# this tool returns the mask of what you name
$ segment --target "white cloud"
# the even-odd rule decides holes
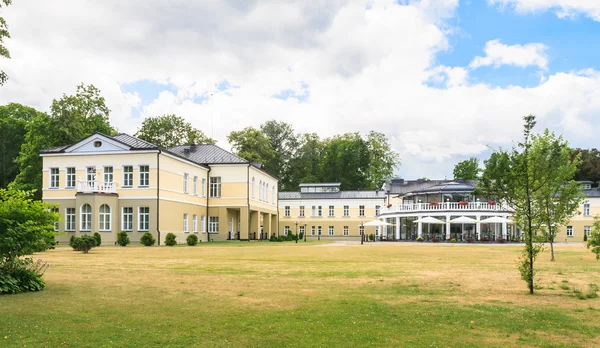
[[[489,3],[493,5],[497,4],[503,7],[508,6],[513,7],[518,12],[525,13],[529,12],[554,10],[559,18],[569,18],[574,17],[579,14],[583,14],[588,17],[596,21],[600,21],[600,1],[596,0],[488,0]]]
[[[13,58],[2,62],[11,79],[1,90],[0,103],[22,102],[47,111],[52,99],[73,91],[80,82],[92,83],[101,89],[112,112],[111,120],[121,131],[134,132],[142,120],[132,111],[139,106],[142,118],[168,112],[183,116],[225,146],[228,132],[247,126],[256,126],[272,118],[290,122],[301,132],[318,132],[322,137],[344,132],[376,130],[386,133],[403,158],[402,176],[410,177],[450,177],[456,159],[486,152],[486,145],[505,146],[520,136],[521,116],[531,113],[538,114],[540,127],[551,126],[581,146],[592,145],[599,128],[594,116],[600,111],[600,75],[593,71],[550,74],[538,86],[531,88],[512,87],[503,88],[469,83],[468,68],[436,65],[436,54],[450,49],[445,19],[453,15],[458,1],[406,1],[402,6],[393,1],[372,1],[368,7],[365,1],[289,2],[284,6],[278,1],[190,1],[167,4],[162,1],[77,1],[57,0],[51,3],[31,0],[20,0],[7,8],[6,17],[10,24],[12,39],[6,41]],[[142,106],[143,92],[125,93],[120,85],[141,80],[174,84],[176,92],[163,91],[150,103]],[[283,100],[272,97],[286,89],[303,96],[303,83],[308,85],[309,99],[288,98]],[[240,88],[217,92],[216,85],[224,80]],[[197,103],[195,99],[214,92],[212,99]],[[427,86],[433,80],[440,82],[445,88]],[[546,64],[534,61],[540,67]]]
[[[539,43],[531,43],[524,45],[505,45],[499,40],[491,40],[486,43],[484,50],[486,56],[476,56],[468,66],[473,69],[485,66],[493,66],[497,68],[503,65],[514,65],[520,67],[536,66],[543,70],[547,70],[548,58],[546,54],[547,47],[543,44]]]

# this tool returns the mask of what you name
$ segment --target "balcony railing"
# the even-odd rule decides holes
[[[485,202],[468,202],[464,203],[454,202],[448,202],[446,203],[425,203],[401,204],[393,205],[389,208],[385,207],[381,207],[381,214],[412,212],[423,212],[446,211],[479,211],[502,212],[509,211],[508,206],[497,203],[492,204]]]
[[[89,181],[78,181],[77,191],[85,193],[116,193],[116,184],[113,182]]]

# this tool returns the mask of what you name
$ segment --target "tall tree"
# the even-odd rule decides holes
[[[501,149],[494,151],[489,159],[484,162],[486,166],[479,184],[486,195],[498,197],[514,209],[515,218],[525,235],[525,245],[519,267],[522,279],[527,282],[530,293],[534,294],[534,278],[535,272],[534,261],[544,245],[536,242],[538,238],[534,237],[547,221],[542,201],[551,201],[550,195],[554,195],[553,188],[566,184],[572,180],[566,172],[573,164],[569,158],[565,159],[564,152],[568,153],[567,144],[552,133],[547,133],[537,136],[531,133],[536,124],[534,115],[524,116],[524,123],[523,139],[509,151]]]
[[[596,254],[596,261],[600,260],[600,216],[595,216],[594,221],[593,228],[586,244],[586,247]]]
[[[10,54],[8,50],[4,45],[4,38],[10,38],[10,35],[8,31],[8,26],[4,18],[0,16],[0,57],[4,57],[10,60]],[[8,76],[4,71],[0,70],[0,87],[8,80]],[[3,2],[6,6],[10,5],[12,0],[0,0],[0,10]]]
[[[195,128],[183,118],[173,114],[165,114],[160,116],[147,118],[142,122],[142,126],[134,136],[164,148],[168,148],[178,145],[205,144],[214,144],[215,140],[206,136],[201,130]]]
[[[367,175],[369,164],[369,150],[366,141],[361,137],[359,133],[348,133],[341,135],[337,135],[331,138],[326,139],[322,153],[320,165],[320,177],[323,182],[340,182],[342,190],[357,190],[364,189],[367,185]]]
[[[46,148],[71,144],[81,140],[95,132],[99,132],[110,135],[116,132],[109,122],[109,114],[110,110],[106,107],[104,98],[100,94],[100,90],[92,85],[82,85],[78,86],[75,95],[64,95],[60,100],[53,100],[51,108],[51,114],[39,113],[28,123],[26,137],[16,161],[19,165],[19,173],[11,185],[18,189],[27,190],[36,190],[35,197],[41,199],[42,177],[42,160],[39,155],[39,151]]]
[[[319,168],[320,166],[321,156],[324,148],[324,144],[316,133],[309,133],[300,135],[300,146],[294,157],[291,159],[289,177],[289,186],[288,190],[297,190],[300,183],[305,183],[317,182],[321,181]]]
[[[11,103],[4,106],[0,106],[0,188],[6,188],[9,183],[13,181],[19,171],[19,166],[15,161],[25,140],[26,132],[26,127],[29,122],[38,115],[39,111],[32,108],[15,103]]]
[[[455,166],[453,171],[453,175],[455,179],[459,179],[474,180],[478,178],[480,172],[479,165],[479,161],[476,157],[472,157],[468,159],[458,162]]]
[[[290,170],[292,157],[294,158],[299,147],[299,140],[291,124],[281,121],[271,120],[262,124],[260,128],[264,136],[270,140],[272,148],[274,152],[274,159],[268,163],[267,171],[279,178],[279,184],[280,190],[284,191],[294,189],[291,183],[291,175]]]
[[[373,190],[381,189],[384,183],[393,177],[394,171],[400,164],[400,157],[398,153],[392,149],[387,139],[383,133],[372,131],[371,130],[367,136],[366,142],[369,154],[369,164],[367,168],[367,183],[364,189]]]
[[[276,154],[272,147],[271,142],[260,130],[252,127],[247,127],[240,131],[232,131],[227,138],[232,147],[232,151],[237,155],[249,161],[262,163],[267,168],[272,168],[271,161],[273,161]],[[269,172],[273,175],[276,173]]]
[[[586,180],[593,181],[595,187],[600,181],[600,151],[595,148],[589,149],[580,149],[578,148],[573,151],[573,156],[581,156],[581,162],[575,175],[575,180],[581,181]]]

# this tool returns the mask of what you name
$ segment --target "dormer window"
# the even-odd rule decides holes
[[[102,142],[100,141],[95,141],[94,143],[94,147],[98,148],[102,146]]]

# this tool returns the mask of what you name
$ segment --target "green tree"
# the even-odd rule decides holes
[[[532,131],[536,123],[534,115],[524,117],[523,139],[509,151],[501,149],[494,151],[489,159],[485,161],[485,168],[480,183],[481,190],[488,196],[497,197],[514,209],[515,217],[525,235],[525,245],[519,267],[522,279],[527,282],[530,293],[534,293],[535,260],[544,245],[537,242],[534,237],[547,221],[542,201],[552,201],[547,195],[554,195],[553,189],[561,185],[568,184],[571,179],[566,171],[574,164],[568,157],[565,161],[566,143],[552,133],[547,132],[542,135],[533,135]]]
[[[578,167],[578,169],[575,175],[575,180],[579,181],[588,180],[593,181],[595,187],[599,181],[600,183],[600,151],[595,148],[589,149],[580,149],[578,148],[573,151],[573,156],[581,156],[581,161]]]
[[[479,161],[476,157],[472,157],[468,159],[458,162],[455,166],[453,171],[453,175],[455,179],[459,179],[474,180],[478,178],[480,172],[479,165]]]
[[[272,168],[271,162],[275,159],[276,155],[271,143],[270,139],[265,136],[260,130],[252,127],[247,127],[240,131],[232,131],[227,138],[232,147],[232,151],[237,155],[249,161],[262,163],[267,168]],[[276,173],[270,173],[274,175]]]
[[[320,179],[324,182],[340,182],[342,190],[359,190],[365,188],[368,182],[367,175],[369,164],[369,151],[367,143],[358,133],[347,133],[342,135],[338,135],[325,140],[320,163]]]
[[[589,250],[590,248],[592,252],[596,254],[596,261],[600,260],[600,216],[595,216],[594,221],[593,228],[591,232],[586,245]]]
[[[27,130],[27,124],[41,112],[32,108],[15,103],[11,103],[4,106],[0,106],[0,188],[6,188],[10,182],[14,180],[19,171],[19,166],[15,161],[25,140]]]
[[[10,35],[8,31],[8,26],[4,18],[0,16],[0,56],[5,58],[10,59],[10,54],[8,50],[4,45],[4,38],[10,38]],[[0,70],[0,87],[9,79],[7,75],[4,71]],[[0,0],[0,10],[3,2],[6,6],[10,5],[12,0]]]
[[[142,126],[134,136],[164,148],[173,147],[179,145],[204,144],[214,144],[215,140],[208,137],[200,130],[195,128],[183,118],[173,114],[165,114],[161,116],[147,118],[142,122]]]
[[[306,134],[302,134],[299,141],[300,143],[299,148],[296,152],[294,157],[290,161],[289,186],[288,190],[298,190],[299,184],[304,183],[317,182],[321,181],[320,176],[320,165],[321,157],[324,147],[324,143],[323,142],[316,133],[310,133]]]
[[[58,219],[58,213],[52,212],[53,205],[48,204],[34,199],[31,192],[22,191],[11,189],[0,189],[0,263],[7,264],[13,263],[17,259],[23,256],[32,254],[35,252],[46,250],[52,247],[47,241],[54,239],[54,224]]]
[[[100,132],[111,136],[115,131],[109,122],[109,110],[105,104],[105,99],[100,95],[100,91],[92,85],[83,85],[78,86],[75,95],[68,96],[64,95],[60,100],[53,100],[50,115],[39,113],[27,124],[27,134],[16,161],[19,165],[19,172],[12,184],[15,188],[25,190],[36,190],[35,197],[41,199],[42,173],[42,160],[39,155],[39,151],[46,148],[71,144],[81,140],[95,132]]]
[[[292,125],[281,121],[271,120],[262,124],[260,128],[264,136],[270,140],[271,146],[274,152],[274,157],[268,164],[265,169],[270,173],[279,178],[279,188],[283,191],[296,189],[291,182],[292,178],[291,171],[291,163],[296,154],[300,145],[297,133],[296,135]]]
[[[398,153],[392,149],[387,139],[383,133],[372,131],[370,131],[366,139],[369,156],[369,163],[366,174],[367,176],[367,183],[364,189],[373,190],[377,190],[381,188],[383,184],[393,177],[394,171],[400,164],[400,157]]]
[[[82,235],[84,236],[76,237],[74,238],[71,244],[72,248],[77,251],[82,251],[83,253],[87,253],[93,248],[99,246],[97,240],[93,236],[87,235]]]

